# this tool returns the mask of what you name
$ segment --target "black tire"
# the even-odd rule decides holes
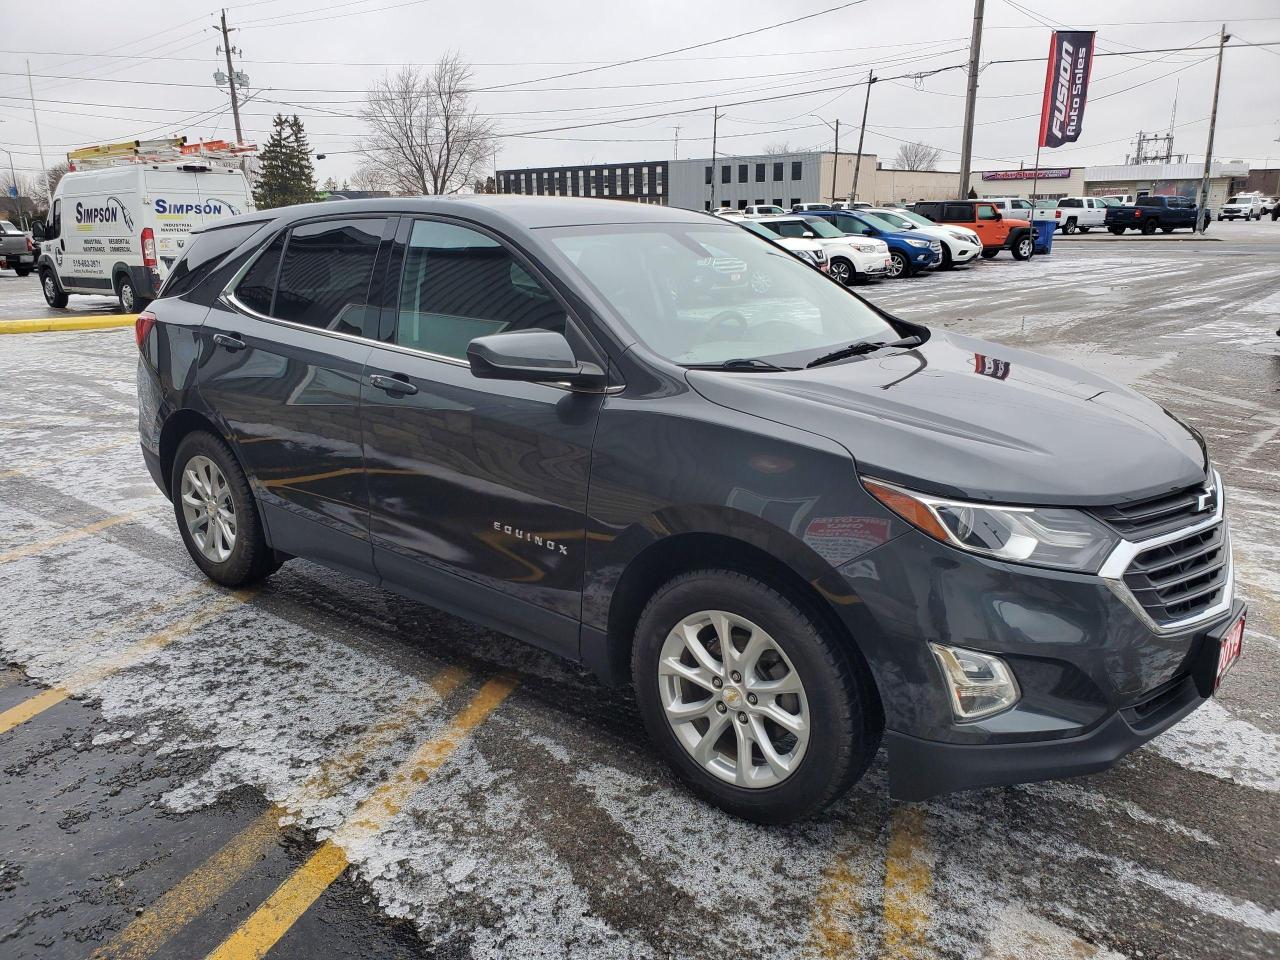
[[[1122,236],[1125,232],[1125,228],[1118,226],[1108,227],[1110,233],[1116,236]]]
[[[891,265],[889,269],[889,278],[894,279],[906,278],[912,276],[913,271],[910,263],[906,255],[899,251],[890,251]]]
[[[1157,222],[1153,219],[1149,219],[1144,221],[1141,227],[1141,231],[1144,236],[1149,236],[1154,234],[1158,226]]]
[[[848,286],[854,285],[858,279],[856,269],[850,261],[842,257],[835,257],[830,260],[830,268],[831,276],[843,285]]]
[[[137,293],[133,285],[132,279],[127,274],[121,274],[117,277],[116,290],[122,311],[126,313],[138,313],[145,309],[150,304],[151,300],[144,297]]]
[[[178,446],[171,475],[170,493],[180,534],[192,559],[210,579],[229,587],[240,587],[259,581],[278,569],[282,561],[266,542],[257,506],[244,473],[230,449],[223,440],[206,431],[194,431],[186,436]],[[182,496],[183,473],[189,463],[198,456],[207,458],[218,467],[226,481],[235,515],[235,541],[228,557],[219,563],[204,555],[195,542],[184,515]]]
[[[61,309],[66,307],[69,299],[68,294],[59,290],[57,281],[50,270],[46,269],[40,271],[40,276],[42,292],[47,303],[52,308]]]
[[[1078,226],[1079,233],[1086,234],[1090,232],[1091,228],[1090,226],[1083,225]]]
[[[28,267],[15,267],[14,270],[16,275],[21,278],[30,275],[32,268]]]
[[[631,663],[639,708],[652,742],[693,792],[730,813],[758,823],[783,824],[811,816],[844,794],[864,773],[875,754],[883,731],[882,715],[871,678],[858,655],[847,650],[806,607],[769,584],[744,573],[711,569],[683,574],[663,585],[649,601],[637,625]],[[667,720],[659,688],[658,672],[663,644],[674,626],[687,616],[712,609],[743,617],[765,630],[783,650],[802,682],[809,710],[810,739],[798,766],[784,779],[771,786],[756,788],[737,786],[706,770],[684,747]]]
[[[1062,224],[1062,233],[1069,235],[1074,234],[1077,230],[1077,222],[1075,218],[1069,218]]]
[[[985,249],[981,251],[981,258],[990,260],[999,255],[1000,249]]]
[[[942,256],[942,260],[938,268],[944,270],[949,270],[953,269],[955,265],[949,247],[943,242]]]
[[[1217,222],[1221,222],[1223,221],[1223,217],[1220,213],[1217,217]]]
[[[1031,259],[1034,254],[1034,238],[1028,233],[1019,237],[1013,244],[1011,252],[1015,260],[1024,261]]]

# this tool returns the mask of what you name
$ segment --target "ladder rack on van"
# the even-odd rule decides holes
[[[227,168],[238,168],[243,160],[257,152],[257,144],[233,143],[223,140],[188,143],[185,137],[157,140],[136,140],[96,145],[69,152],[67,158],[69,172],[135,164],[184,166],[200,164],[203,160],[207,165]]]

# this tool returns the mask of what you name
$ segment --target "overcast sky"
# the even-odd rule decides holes
[[[602,65],[710,41],[838,6],[842,0],[649,0],[640,4],[587,0],[455,2],[439,0],[262,0],[226,8],[253,100],[241,110],[247,139],[264,142],[275,110],[298,111],[318,152],[317,178],[349,176],[360,160],[352,151],[362,127],[354,115],[370,80],[403,63],[428,63],[452,49],[474,64],[476,89],[475,105],[499,123],[501,167],[673,158],[678,124],[680,158],[709,156],[713,106],[790,93],[798,96],[721,108],[719,152],[747,154],[784,140],[793,148],[831,148],[830,121],[841,120],[841,150],[855,149],[865,87],[841,88],[864,79],[868,68],[888,79],[873,86],[865,151],[891,161],[900,140],[922,140],[943,149],[943,169],[956,169],[963,116],[964,69],[918,78],[903,76],[965,63],[973,12],[970,0],[868,0],[797,23],[635,64],[592,70]],[[47,162],[53,163],[75,146],[183,133],[190,139],[232,136],[227,94],[213,85],[212,72],[221,66],[216,9],[189,0],[61,0],[55,4],[7,3],[0,38],[0,149],[12,149],[15,167],[28,172],[39,167],[23,65],[30,58]],[[1175,151],[1203,160],[1214,73],[1213,52],[1207,51],[1100,57],[1095,66],[1081,140],[1069,148],[1043,151],[1042,167],[1122,162],[1138,130],[1166,130],[1177,93]],[[1239,41],[1280,41],[1280,4],[1275,0],[1162,0],[1074,0],[1071,27],[1098,30],[1098,52],[1211,45],[1223,19]],[[1227,48],[1214,156],[1280,165],[1280,47]],[[981,70],[973,168],[1032,165],[1045,65],[989,63]],[[1066,4],[1044,0],[987,0],[981,62],[1046,56],[1050,29],[1038,22],[1065,15]]]

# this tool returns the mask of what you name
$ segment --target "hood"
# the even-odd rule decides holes
[[[689,370],[687,379],[696,391],[719,405],[818,434],[842,444],[853,456],[860,474],[876,476],[941,496],[1019,504],[1097,505],[1119,503],[1181,489],[1204,480],[1206,465],[1199,439],[1156,404],[1115,383],[1067,363],[977,339],[936,331],[916,349],[840,362],[810,370],[771,374],[734,374]]]

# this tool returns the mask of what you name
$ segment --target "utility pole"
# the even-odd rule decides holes
[[[715,191],[717,173],[716,166],[716,157],[718,126],[719,113],[717,104],[713,109],[713,137],[711,157],[711,182],[709,186],[709,194],[710,210],[712,213],[716,209],[715,202]]]
[[[840,121],[837,117],[834,127],[835,134],[834,143],[834,153],[831,190],[831,202],[834,203],[836,199],[836,181],[838,169],[839,154],[839,135]]]
[[[230,44],[225,8],[221,12],[221,29],[223,40],[223,50],[225,54],[231,103],[235,126],[237,145],[244,141],[240,119],[235,70],[232,61],[232,48]]]
[[[1198,197],[1197,210],[1198,219],[1197,232],[1204,233],[1208,223],[1208,204],[1209,184],[1221,78],[1224,47],[1230,38],[1223,23],[1221,29],[1215,81],[1204,164]]]
[[[867,136],[867,112],[872,104],[872,85],[876,80],[876,70],[871,70],[867,75],[867,96],[863,102],[863,128],[858,135],[858,156],[854,157],[854,179],[849,188],[849,206],[854,205],[854,201],[858,199],[858,174],[863,167],[863,141]]]
[[[52,201],[51,192],[49,188],[48,169],[43,152],[42,141],[38,121],[29,61],[27,59],[26,66],[30,101],[33,117],[33,122],[44,183],[45,187],[48,215],[52,217]]]
[[[679,144],[679,135],[681,127],[678,124],[673,127],[674,133],[674,155],[673,159],[678,160],[679,158],[678,152]]]
[[[963,198],[968,197],[970,173],[977,84],[984,9],[984,0],[975,0],[973,24],[971,38],[965,111],[960,168],[960,190],[958,197]]]

